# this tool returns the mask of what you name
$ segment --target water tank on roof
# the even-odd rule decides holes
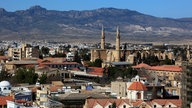
[[[90,85],[88,85],[87,87],[86,85],[86,90],[92,90],[94,88]]]

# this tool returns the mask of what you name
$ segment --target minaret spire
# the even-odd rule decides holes
[[[116,50],[120,50],[120,33],[119,26],[117,26],[116,35]]]
[[[105,33],[103,25],[102,25],[101,38],[101,49],[105,49]]]
[[[187,60],[190,60],[191,57],[190,52],[190,46],[188,44],[187,49],[187,55],[186,53]]]
[[[120,31],[118,26],[117,25],[116,36],[116,55],[115,59],[116,57],[115,61],[118,62],[120,61]]]

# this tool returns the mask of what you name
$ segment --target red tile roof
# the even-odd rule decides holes
[[[7,104],[6,100],[13,101],[14,100],[12,96],[0,96],[0,105],[7,105]]]
[[[15,100],[15,102],[20,103],[26,103],[28,101],[26,100]]]
[[[8,60],[10,58],[7,56],[0,56],[0,60]]]
[[[40,65],[44,65],[48,64],[52,65],[63,64],[70,64],[68,65],[73,64],[79,64],[76,62],[61,62],[63,63],[57,62],[59,63],[55,62],[42,62],[44,63],[40,63]]]
[[[41,87],[35,86],[31,89],[34,94],[38,89],[41,89]]]
[[[88,74],[99,75],[99,76],[103,76],[104,69],[99,67],[89,67],[89,69]]]
[[[47,60],[51,62],[57,63],[61,62],[59,63],[66,61],[66,58],[57,58],[47,57],[49,58],[45,58],[42,60]]]
[[[170,103],[174,104],[175,105],[180,108],[181,108],[182,104],[182,100],[178,99],[156,99],[151,101],[154,102],[160,105],[164,105],[164,106]]]
[[[151,66],[147,64],[143,63],[141,63],[135,66],[132,66],[132,68],[145,68],[146,69],[151,68]]]
[[[129,86],[128,90],[133,90],[142,91],[147,90],[146,86],[140,82],[134,82]]]
[[[138,106],[143,102],[145,101],[142,100],[136,100],[138,101],[133,101],[132,104],[134,106]]]
[[[142,68],[150,70],[164,71],[170,71],[177,72],[181,72],[182,70],[183,69],[179,66],[173,65],[169,65],[155,66],[150,66],[144,63],[142,63],[135,66],[132,66],[132,68],[139,69],[137,68]]]
[[[109,103],[113,103],[115,102],[117,107],[123,105],[121,104],[125,104],[125,103],[129,105],[134,107],[138,107],[142,105],[143,104],[145,104],[151,106],[155,103],[156,103],[162,106],[169,105],[167,104],[171,103],[175,105],[179,108],[181,108],[182,104],[182,100],[176,99],[155,99],[151,101],[138,100],[132,101],[128,99],[87,99],[87,106],[88,108],[92,108],[96,105],[98,104],[102,106],[102,107],[106,107]]]
[[[182,71],[182,68],[180,66],[172,65],[165,65],[161,66],[153,66],[149,69],[152,70],[156,70],[163,71],[167,71],[180,72]]]
[[[58,89],[62,89],[62,87],[58,86],[50,86],[49,90],[51,91],[49,92],[58,92]]]
[[[125,103],[131,106],[129,103],[129,100],[127,99],[87,99],[88,107],[88,108],[92,108],[97,104],[101,105],[102,107],[106,107],[109,103],[113,104],[111,103],[116,103],[116,106],[119,106],[123,104],[124,103]]]

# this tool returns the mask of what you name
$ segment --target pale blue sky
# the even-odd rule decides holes
[[[35,5],[39,5],[49,10],[62,10],[60,11],[69,10],[90,10],[105,7],[112,7],[117,8],[134,10],[145,14],[161,17],[181,18],[182,17],[192,17],[192,0],[0,0],[0,8],[3,8],[7,10],[8,11],[23,10]]]

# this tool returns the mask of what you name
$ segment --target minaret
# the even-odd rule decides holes
[[[115,62],[119,62],[120,60],[120,34],[119,27],[117,27],[116,36],[116,53]]]
[[[102,24],[101,38],[101,49],[105,49],[105,37],[104,28]]]
[[[190,60],[191,56],[190,55],[190,48],[188,44],[187,49],[187,56],[186,54],[187,60]]]

